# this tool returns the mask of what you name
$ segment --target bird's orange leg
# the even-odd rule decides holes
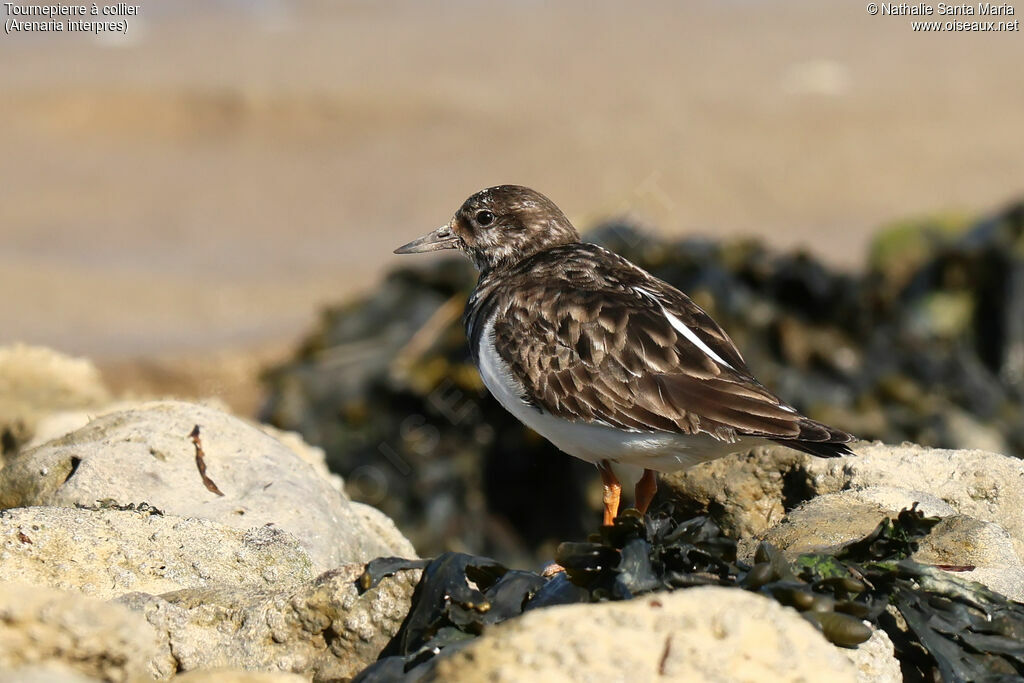
[[[621,497],[621,486],[613,471],[609,462],[606,460],[598,464],[598,467],[602,480],[604,492],[603,494],[604,512],[603,525],[611,525],[618,513]]]
[[[647,512],[657,490],[657,479],[655,471],[650,469],[645,469],[642,476],[635,486],[635,502],[637,510],[643,515]]]

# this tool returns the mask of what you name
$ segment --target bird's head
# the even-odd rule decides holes
[[[512,185],[502,185],[479,191],[466,200],[449,223],[395,250],[398,255],[448,249],[459,249],[469,256],[479,270],[484,271],[508,267],[533,254],[552,247],[580,241],[578,233],[560,209],[545,196],[527,187]]]

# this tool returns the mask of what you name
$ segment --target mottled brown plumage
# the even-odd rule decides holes
[[[637,465],[654,446],[660,456],[673,447],[662,435],[679,435],[678,448],[686,451],[685,436],[730,443],[746,438],[768,439],[820,456],[848,455],[853,436],[802,416],[753,378],[739,351],[721,328],[685,294],[610,251],[581,241],[565,215],[545,196],[522,186],[501,186],[481,191],[468,199],[446,226],[395,251],[401,254],[454,247],[466,252],[482,273],[467,306],[465,320],[472,352],[490,389],[519,418],[545,432],[505,394],[510,391],[534,410],[570,425],[592,425],[612,430],[601,434],[647,435],[660,440],[653,446],[645,440],[624,462]],[[594,434],[571,437],[549,420],[547,437],[570,453],[609,467],[614,457],[595,456],[593,443],[574,449],[574,440],[593,440]],[[659,469],[653,456],[646,468]]]
[[[484,271],[468,306],[467,327],[475,350],[485,321],[497,312],[493,328],[495,348],[527,390],[524,398],[535,407],[568,420],[591,422],[633,431],[668,431],[690,434],[704,432],[727,442],[742,434],[777,439],[798,448],[823,455],[847,450],[842,445],[853,437],[799,415],[753,378],[737,349],[721,328],[684,294],[617,255],[594,245],[577,243],[547,248],[501,271]],[[717,361],[672,327],[664,312],[672,313],[727,365]]]

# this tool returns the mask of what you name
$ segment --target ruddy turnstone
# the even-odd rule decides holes
[[[505,409],[566,453],[597,465],[604,485],[604,523],[609,524],[618,513],[621,491],[620,478],[636,481],[636,508],[645,513],[657,488],[656,472],[672,472],[770,440],[823,458],[848,454],[853,436],[803,416],[754,379],[735,345],[714,320],[685,294],[618,255],[599,246],[581,242],[577,231],[554,202],[526,186],[503,185],[483,190],[468,198],[449,223],[395,250],[398,255],[458,248],[473,261],[481,274],[467,304],[464,320],[472,354],[485,385]]]

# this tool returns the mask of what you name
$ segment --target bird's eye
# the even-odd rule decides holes
[[[494,215],[491,211],[483,210],[476,213],[476,221],[479,225],[484,226],[490,225],[494,220]]]

